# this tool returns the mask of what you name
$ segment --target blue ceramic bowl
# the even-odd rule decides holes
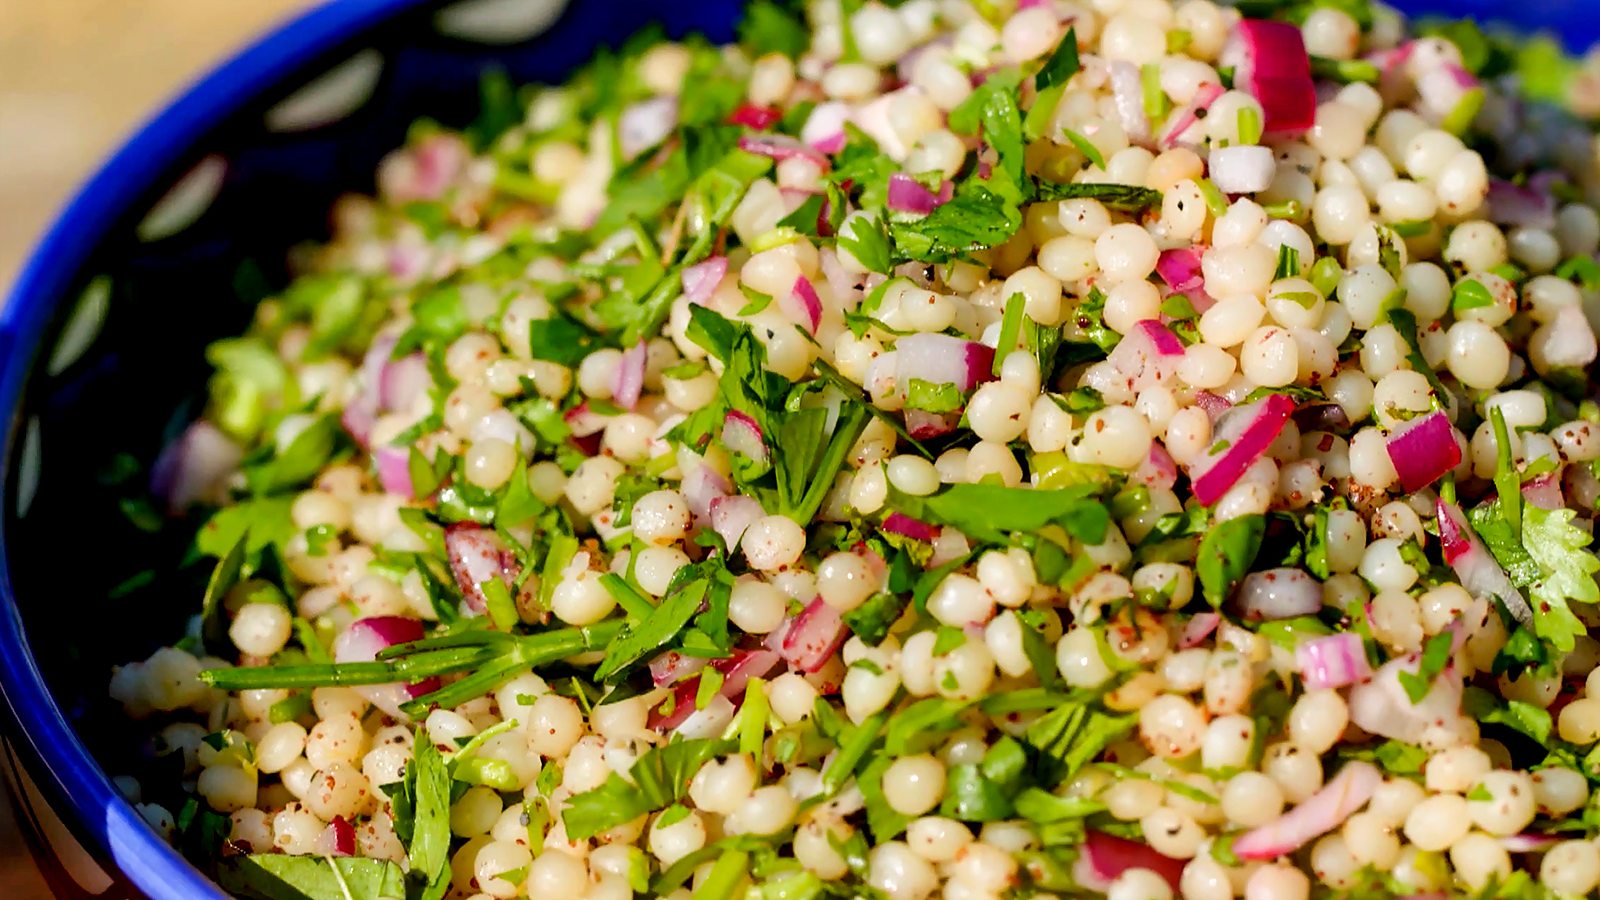
[[[8,708],[14,780],[49,865],[50,886],[61,896],[145,894],[160,898],[221,896],[215,886],[156,835],[114,788],[108,776],[137,770],[140,740],[105,696],[111,665],[142,657],[179,632],[199,595],[194,573],[177,567],[188,534],[141,531],[125,501],[138,493],[115,454],[147,464],[168,435],[197,409],[206,373],[200,349],[211,339],[243,328],[255,299],[283,280],[286,252],[299,241],[325,233],[328,205],[342,190],[369,190],[377,161],[420,115],[459,125],[472,117],[480,72],[500,65],[517,81],[556,81],[602,47],[653,21],[675,35],[695,31],[730,39],[739,0],[666,3],[636,0],[468,0],[441,9],[415,0],[333,0],[282,27],[215,70],[147,124],[86,185],[44,238],[0,312],[0,503],[0,681]],[[1404,6],[1426,12],[1504,14],[1522,28],[1557,30],[1577,49],[1600,37],[1600,17],[1578,14],[1594,0],[1548,0],[1520,5],[1484,0],[1417,0]]]

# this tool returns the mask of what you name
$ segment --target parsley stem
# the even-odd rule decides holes
[[[831,440],[798,504],[792,511],[794,520],[804,525],[813,519],[834,484],[834,477],[842,467],[851,449],[865,427],[869,415],[863,406],[855,404],[842,405]]]
[[[634,588],[625,580],[614,573],[607,573],[600,578],[601,584],[624,611],[632,618],[642,620],[649,617],[657,608],[644,595]]]
[[[749,855],[746,851],[730,850],[718,859],[707,879],[694,892],[695,900],[728,900],[733,897],[740,882],[745,876],[748,868]]]
[[[491,692],[515,675],[580,653],[603,648],[620,632],[626,622],[621,619],[615,619],[580,628],[565,628],[519,638],[509,649],[488,658],[485,665],[464,678],[405,704],[401,707],[408,715],[417,716],[433,706],[451,707]]]
[[[410,682],[469,669],[493,655],[480,648],[458,648],[445,651],[432,651],[399,660],[305,665],[219,668],[201,672],[199,678],[209,685],[229,692],[255,689],[386,684],[398,681]]]

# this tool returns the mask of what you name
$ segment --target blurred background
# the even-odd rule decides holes
[[[84,178],[134,127],[195,76],[277,20],[314,4],[311,0],[0,0],[0,301],[36,237]],[[0,790],[0,895],[10,900],[33,900],[50,897],[16,822],[20,812],[7,792]]]

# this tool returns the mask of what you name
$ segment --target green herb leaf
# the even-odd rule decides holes
[[[892,489],[889,506],[918,520],[953,526],[975,540],[996,543],[1010,543],[1009,533],[1035,534],[1046,525],[1056,524],[1086,543],[1097,544],[1104,540],[1110,519],[1105,506],[1095,498],[1096,488],[1089,486],[1050,490],[983,484],[953,484],[935,494],[924,497],[910,497]]]
[[[1038,200],[1045,201],[1076,199],[1095,199],[1110,209],[1131,214],[1136,214],[1161,204],[1163,194],[1151,188],[1118,184],[1086,182],[1066,183],[1040,180],[1036,182]]]
[[[1413,704],[1420,703],[1432,689],[1434,683],[1449,663],[1453,632],[1440,632],[1429,639],[1426,643],[1416,672],[1402,671],[1398,675],[1400,683]]]
[[[690,779],[712,757],[730,752],[738,746],[734,741],[706,740],[681,741],[652,749],[638,758],[628,772],[633,783],[612,772],[600,787],[571,797],[562,817],[568,833],[576,840],[584,840],[602,831],[680,801],[686,794]]]
[[[1081,68],[1075,29],[1071,27],[1034,78],[1035,88],[1040,91],[1059,85],[1063,85]]]
[[[1265,532],[1265,517],[1260,515],[1247,515],[1217,523],[1201,539],[1196,565],[1204,597],[1213,608],[1219,608],[1228,598],[1237,584],[1249,570],[1260,548]]]
[[[370,858],[313,856],[294,856],[264,853],[224,858],[216,862],[218,883],[232,894],[257,900],[390,900],[407,896],[404,874],[398,866],[386,860]]]

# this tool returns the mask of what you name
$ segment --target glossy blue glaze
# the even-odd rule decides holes
[[[516,80],[558,80],[597,49],[654,20],[674,34],[697,31],[729,39],[738,2],[656,3],[645,0],[576,0],[544,36],[500,47],[440,37],[422,0],[334,0],[283,26],[214,71],[149,122],[86,184],[36,249],[0,313],[0,408],[7,415],[0,436],[0,549],[0,678],[18,753],[44,794],[90,849],[133,889],[158,898],[215,897],[217,888],[152,832],[113,788],[105,772],[127,772],[138,748],[104,697],[111,665],[142,657],[181,628],[193,576],[160,567],[181,557],[181,542],[130,531],[116,511],[117,488],[101,486],[95,476],[115,451],[128,450],[146,464],[205,377],[200,351],[207,340],[242,327],[249,308],[233,298],[242,279],[273,281],[288,247],[321,229],[327,207],[341,189],[369,187],[374,164],[419,114],[458,124],[472,113],[478,74],[489,63],[505,67]],[[305,132],[271,135],[261,124],[261,111],[312,77],[369,46],[380,52],[385,66],[374,96],[347,120]],[[195,224],[171,238],[142,244],[132,238],[135,223],[174,180],[207,153],[228,160],[220,198]],[[1504,9],[1517,25],[1558,32],[1575,48],[1600,38],[1600,17],[1578,14],[1594,0],[1555,0],[1504,6],[1479,0],[1416,0],[1405,8],[1450,13]],[[113,288],[105,328],[80,359],[49,375],[43,362],[73,298],[92,277],[108,274]],[[21,446],[31,422],[40,428],[44,465],[28,516],[18,514]],[[107,602],[107,591],[142,565],[158,566],[156,586]]]

